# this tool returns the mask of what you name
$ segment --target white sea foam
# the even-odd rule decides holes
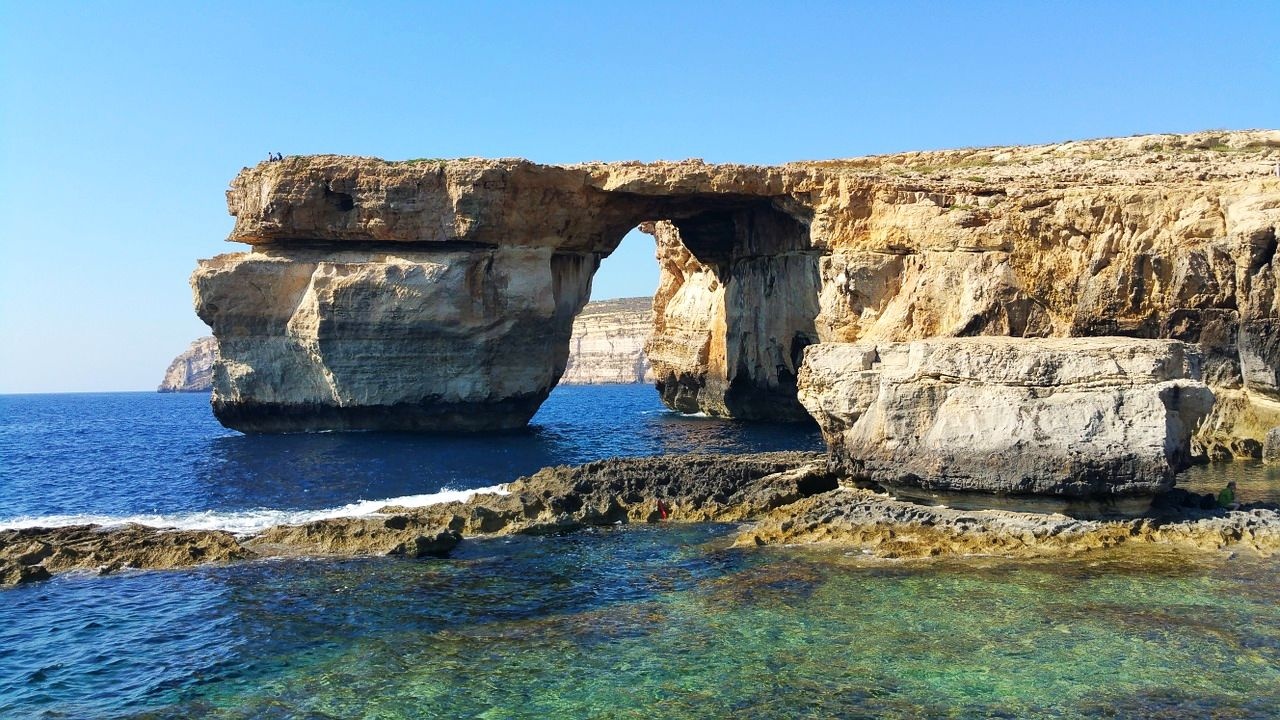
[[[92,524],[112,526],[134,523],[147,526],[199,530],[223,530],[239,534],[254,534],[276,525],[304,523],[324,519],[372,515],[385,506],[410,507],[422,507],[452,501],[463,501],[476,494],[486,493],[507,494],[503,484],[487,487],[465,490],[444,489],[435,493],[405,496],[376,500],[363,500],[339,507],[319,510],[283,510],[263,508],[231,512],[213,511],[167,514],[141,514],[122,516],[90,514],[29,516],[0,520],[0,530],[40,527],[58,527],[71,525]]]

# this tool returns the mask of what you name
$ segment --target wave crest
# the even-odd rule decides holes
[[[378,500],[362,500],[338,507],[318,510],[288,510],[261,508],[238,511],[205,511],[165,514],[140,514],[121,516],[91,514],[24,516],[0,521],[0,531],[36,527],[57,527],[88,524],[116,526],[132,523],[152,527],[192,530],[221,530],[243,535],[255,534],[277,525],[292,525],[327,519],[372,515],[385,506],[410,507],[422,507],[453,501],[464,501],[474,495],[483,493],[506,494],[504,484],[466,490],[455,490],[446,488],[434,493],[404,496]]]

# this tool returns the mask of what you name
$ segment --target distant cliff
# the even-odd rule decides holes
[[[188,349],[175,358],[170,364],[158,389],[159,392],[208,392],[212,386],[212,371],[218,348],[216,337],[206,336],[193,341]]]
[[[652,329],[652,304],[650,298],[643,297],[589,302],[574,320],[566,369],[560,383],[572,384],[636,383],[653,381],[652,369],[644,352],[645,343]]]
[[[651,298],[640,297],[589,302],[574,320],[569,356],[561,384],[639,383],[653,381],[652,369],[644,353],[644,346],[652,327]],[[159,387],[158,392],[210,392],[212,385],[212,368],[218,349],[215,337],[207,336],[193,341],[189,348],[171,362]]]

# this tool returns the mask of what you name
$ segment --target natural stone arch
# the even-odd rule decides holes
[[[662,399],[672,409],[743,419],[796,421],[809,419],[796,398],[796,379],[804,347],[819,341],[815,323],[819,310],[819,261],[822,251],[813,247],[807,225],[769,202],[728,210],[713,210],[686,218],[647,223],[643,228],[656,238],[662,272],[654,300],[655,330],[646,348]]]
[[[225,424],[247,431],[366,428],[474,430],[523,426],[563,371],[572,318],[586,301],[597,264],[639,222],[656,234],[664,268],[654,349],[665,399],[671,406],[739,417],[786,417],[795,356],[811,335],[823,342],[895,342],[971,335],[1172,337],[1198,343],[1218,402],[1202,436],[1246,451],[1280,421],[1280,299],[1275,242],[1280,226],[1280,181],[1270,177],[1280,132],[1260,131],[1102,140],[1044,147],[974,149],[766,167],[677,163],[544,166],[518,160],[391,162],[334,156],[294,158],[246,169],[232,183],[227,202],[237,224],[230,238],[254,250],[203,261],[192,278],[198,312],[221,342],[222,354],[214,372],[214,410]]]
[[[680,258],[685,274],[669,276],[656,306],[662,328],[672,331],[650,344],[662,398],[677,409],[732,417],[794,420],[806,418],[794,395],[801,348],[815,341],[817,251],[809,240],[807,208],[757,176],[717,193],[698,181],[686,188],[602,187],[594,167],[549,168],[518,161],[410,165],[321,157],[267,164],[242,172],[227,195],[238,225],[231,238],[254,245],[254,253],[207,260],[193,277],[199,313],[224,338],[222,359],[215,371],[214,410],[225,424],[247,431],[345,429],[485,430],[524,426],[565,370],[572,320],[589,298],[591,276],[631,228],[641,225],[656,237],[661,255]],[[678,294],[687,299],[696,284],[709,313],[692,319],[669,304]],[[808,294],[796,292],[795,277],[810,277]]]

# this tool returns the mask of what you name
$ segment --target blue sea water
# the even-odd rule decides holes
[[[100,577],[77,573],[0,592],[0,717],[293,718],[407,717],[559,718],[844,717],[1276,717],[1280,701],[1280,561],[1240,556],[1190,556],[1167,550],[1125,551],[1045,562],[974,558],[914,563],[876,561],[832,547],[732,549],[733,527],[710,524],[599,529],[566,535],[465,541],[450,559],[277,560]],[[200,395],[121,394],[0,397],[0,526],[148,516],[195,526],[244,526],[319,513],[354,512],[374,501],[493,486],[546,465],[661,452],[815,449],[820,439],[811,427],[742,424],[668,414],[644,385],[557,388],[527,433],[480,437],[364,433],[250,437],[223,430]],[[1260,492],[1275,492],[1275,477],[1254,463],[1198,470],[1197,482],[1212,486],[1231,472]]]
[[[427,435],[407,433],[322,433],[279,435],[245,435],[221,427],[211,413],[207,394],[126,393],[0,396],[0,528],[22,524],[48,524],[52,515],[64,524],[71,520],[158,516],[181,525],[205,526],[257,520],[253,511],[321,511],[355,503],[493,486],[551,465],[578,464],[602,458],[680,452],[732,452],[823,448],[814,426],[733,423],[711,418],[682,416],[665,410],[652,386],[634,385],[557,387],[526,431],[492,435]],[[264,522],[275,516],[260,514]]]

